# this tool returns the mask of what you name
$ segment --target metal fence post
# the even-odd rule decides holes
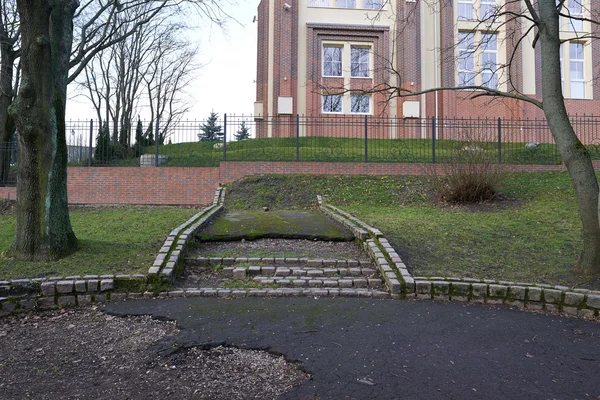
[[[431,120],[432,122],[432,163],[435,164],[436,162],[436,153],[435,149],[436,141],[436,118],[434,117],[433,116]]]
[[[501,123],[501,119],[499,116],[498,121],[498,164],[502,164],[502,140]]]
[[[365,151],[364,158],[364,162],[367,163],[368,163],[368,115],[365,115],[364,122],[364,139],[365,137],[364,145]]]
[[[227,156],[226,151],[226,146],[227,128],[227,114],[224,114],[224,125],[223,144],[223,161],[226,161]]]
[[[155,137],[155,167],[158,167],[159,165],[159,119],[158,116],[156,120]]]
[[[300,127],[300,119],[298,113],[296,116],[296,162],[300,161],[299,160],[299,147]]]
[[[92,166],[93,146],[92,142],[93,140],[93,119],[90,119],[89,139],[88,159],[88,167],[90,167]]]

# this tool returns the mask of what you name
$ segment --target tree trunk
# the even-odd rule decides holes
[[[53,9],[51,16],[52,25],[51,30],[54,70],[54,89],[53,110],[54,114],[53,145],[53,157],[47,198],[48,212],[46,225],[49,241],[50,258],[56,259],[64,256],[76,250],[79,245],[71,226],[68,207],[67,184],[67,174],[68,152],[66,140],[65,114],[66,110],[66,100],[69,66],[73,37],[73,15],[78,5],[77,1],[63,1]]]
[[[558,14],[554,0],[541,0],[538,4],[541,22],[539,31],[541,48],[542,72],[543,109],[549,126],[562,158],[573,182],[583,228],[582,232],[583,248],[579,258],[577,267],[580,271],[588,273],[600,273],[600,250],[599,187],[590,155],[585,147],[579,140],[569,120],[562,92],[559,50],[560,46],[558,19]]]
[[[12,102],[13,98],[13,90],[12,85],[15,54],[12,48],[12,43],[5,38],[0,38],[0,132],[0,186],[5,186],[9,178],[10,161],[11,151],[14,129],[14,124],[13,120],[8,113],[8,108]]]
[[[21,57],[22,81],[18,94],[9,111],[16,123],[19,148],[19,159],[16,214],[17,218],[16,240],[14,246],[17,259],[36,260],[45,260],[62,256],[75,248],[77,242],[70,225],[66,193],[66,140],[64,128],[64,110],[66,87],[66,75],[69,53],[60,54],[70,48],[72,39],[65,24],[72,23],[72,15],[78,3],[74,1],[20,0],[17,3],[21,24],[22,53]]]

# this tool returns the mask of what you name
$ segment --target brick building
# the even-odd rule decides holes
[[[447,118],[497,118],[510,119],[543,118],[542,111],[525,102],[509,99],[492,99],[483,95],[472,100],[473,90],[446,91],[388,100],[383,93],[365,94],[359,90],[388,85],[414,91],[443,87],[482,85],[504,90],[514,90],[532,96],[541,96],[540,46],[532,47],[534,35],[531,31],[517,48],[514,32],[524,32],[527,27],[503,19],[487,18],[496,11],[496,0],[460,0],[442,1],[400,0],[262,0],[258,8],[258,48],[257,93],[255,115],[258,121],[266,117],[291,118],[296,114],[328,119],[342,118],[346,121],[367,116],[404,119],[432,117]],[[600,77],[600,43],[584,36],[595,29],[590,22],[561,18],[561,37],[566,40],[561,49],[564,94],[570,114],[600,115],[600,80],[594,78]],[[570,15],[586,17],[589,9],[600,10],[600,0],[565,0],[565,9]],[[256,130],[259,137],[289,136],[270,124]],[[395,131],[383,129],[377,136],[386,137],[403,137]],[[511,79],[503,66],[511,58]],[[519,3],[515,2],[503,7],[515,7],[518,12]]]

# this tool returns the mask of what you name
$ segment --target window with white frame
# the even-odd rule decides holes
[[[342,77],[342,55],[343,47],[339,46],[333,46],[325,45],[323,48],[323,76],[328,77]]]
[[[370,50],[366,47],[359,47],[351,46],[351,77],[369,77],[369,56]]]
[[[323,113],[342,113],[342,95],[322,95],[322,109]]]
[[[580,42],[572,41],[563,43],[560,47],[560,59],[561,81],[561,85],[563,93],[566,98],[577,99],[585,99],[587,95],[587,83],[585,63],[586,42]]]
[[[336,0],[336,7],[341,8],[356,8],[356,0]]]
[[[569,55],[570,89],[570,97],[576,99],[585,99],[585,81],[584,58],[584,44],[580,42],[569,42]]]
[[[382,9],[383,4],[383,0],[363,0],[365,1],[364,5],[365,9],[369,9],[378,10]]]
[[[474,18],[474,4],[473,0],[458,0],[458,19],[461,20],[473,20]]]
[[[480,20],[483,21],[494,18],[496,11],[496,0],[480,0],[479,17]]]
[[[497,34],[493,33],[481,33],[481,44],[482,52],[481,56],[482,78],[482,86],[492,89],[497,89],[498,85],[497,71],[498,65],[497,60],[498,56],[497,45]]]
[[[351,113],[368,114],[370,111],[370,97],[366,95],[350,95],[350,101]]]
[[[474,40],[475,36],[473,32],[458,32],[458,86],[471,86],[475,84],[475,44]]]
[[[564,96],[565,87],[564,80],[564,63],[563,48],[563,44],[561,44],[559,48],[560,67],[561,77],[561,89]]]
[[[572,17],[567,19],[568,29],[570,31],[580,32],[583,31],[583,21],[578,19],[573,18],[583,18],[583,9],[582,0],[568,0],[568,4],[567,9],[568,11],[568,15]]]
[[[329,7],[329,0],[309,0],[309,7]]]

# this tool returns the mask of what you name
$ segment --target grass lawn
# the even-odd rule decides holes
[[[356,215],[366,222],[380,229],[401,255],[415,276],[447,276],[501,279],[534,283],[549,283],[600,289],[600,278],[574,274],[573,270],[581,245],[581,226],[570,180],[566,173],[520,173],[507,175],[502,191],[510,199],[471,207],[456,207],[440,204],[431,199],[431,178],[424,177],[376,176],[372,177],[294,176],[253,176],[235,183],[228,188],[225,205],[228,210],[259,209],[267,205],[271,210],[316,209],[316,195],[321,193],[326,201]],[[0,256],[0,279],[10,278],[111,273],[145,273],[167,234],[198,211],[193,209],[153,208],[78,207],[72,210],[72,223],[82,247],[76,254],[59,261],[50,263],[19,262]],[[0,213],[0,252],[8,249],[14,237],[15,221],[11,213]]]
[[[300,137],[297,142],[296,137],[252,139],[227,143],[227,161],[297,161],[365,162],[365,140],[358,138],[315,137]],[[430,163],[433,157],[432,141],[428,139],[369,139],[367,143],[368,151],[368,161],[375,163],[400,162],[417,163]],[[223,150],[220,144],[205,142],[187,142],[159,146],[159,153],[169,157],[169,161],[162,166],[218,166],[223,159]],[[535,148],[526,148],[525,143],[505,142],[501,146],[502,159],[504,164],[557,164],[561,162],[554,144],[543,144]],[[435,157],[437,162],[446,162],[466,147],[482,149],[494,162],[498,159],[498,142],[468,142],[453,140],[437,140],[435,144]],[[126,165],[139,163],[139,159],[113,160],[112,165]],[[148,154],[155,154],[155,147],[148,147],[143,150]]]
[[[243,209],[266,206],[273,208],[288,208],[295,202],[301,207],[314,207],[314,195],[323,194],[325,201],[342,208],[381,230],[403,258],[414,276],[445,276],[502,279],[534,283],[551,283],[600,289],[600,280],[596,277],[577,275],[572,270],[580,250],[581,225],[570,180],[566,173],[520,173],[508,174],[502,190],[511,199],[472,207],[455,207],[437,204],[428,196],[431,189],[428,177],[311,177],[307,176],[275,177],[252,177],[234,184],[229,188],[225,206],[231,209]]]
[[[170,231],[199,211],[199,209],[134,207],[77,207],[71,210],[71,218],[73,229],[80,242],[80,249],[74,254],[58,261],[46,263],[22,262],[7,258],[4,254],[0,256],[0,279],[41,277],[90,274],[147,273],[162,244]],[[0,213],[0,253],[6,252],[13,242],[15,231],[15,216],[11,213]]]

